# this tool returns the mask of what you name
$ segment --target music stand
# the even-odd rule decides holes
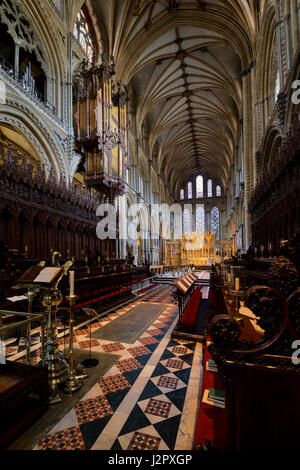
[[[93,309],[87,308],[83,308],[84,312],[88,314],[90,319],[90,340],[89,357],[81,362],[81,365],[85,368],[92,368],[98,365],[99,361],[96,359],[91,357],[91,320],[93,316],[97,316],[99,314]]]

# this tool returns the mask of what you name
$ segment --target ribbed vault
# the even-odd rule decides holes
[[[154,148],[158,156],[159,173],[175,192],[190,178],[201,172],[217,179],[224,188],[228,180],[238,134],[242,107],[242,72],[252,60],[252,46],[256,32],[257,0],[210,0],[206,2],[186,0],[92,0],[95,16],[107,54],[115,56],[117,78],[126,83],[131,83],[135,90],[137,131],[141,136],[143,122],[148,130],[148,153],[151,158]]]

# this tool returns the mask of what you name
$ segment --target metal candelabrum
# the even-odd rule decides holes
[[[50,405],[61,401],[58,389],[58,384],[65,382],[67,377],[68,366],[62,354],[59,350],[59,345],[57,335],[56,313],[56,309],[62,300],[62,295],[59,289],[47,289],[43,295],[42,300],[42,304],[46,309],[47,321],[46,319],[45,336],[46,336],[43,356],[42,360],[48,370],[48,389],[49,397],[48,401]]]
[[[75,302],[78,297],[77,295],[71,295],[66,297],[69,303],[69,352],[68,359],[69,365],[68,370],[68,374],[63,390],[66,393],[70,395],[77,390],[81,388],[83,382],[76,377],[76,372],[74,360],[73,355],[74,351],[73,344],[73,336],[74,318],[74,314]]]

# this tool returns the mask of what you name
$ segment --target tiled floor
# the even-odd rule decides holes
[[[149,326],[133,344],[92,339],[92,351],[106,352],[117,355],[118,359],[110,369],[63,418],[48,433],[32,446],[39,450],[70,450],[74,449],[119,450],[141,449],[146,450],[191,450],[200,389],[202,347],[199,343],[171,339],[171,334],[177,322],[177,307],[172,301],[169,287],[164,286],[158,288],[133,302],[112,312],[108,316],[92,321],[92,331],[95,331],[142,303],[147,302],[150,309],[152,304],[163,304],[165,308],[158,318]],[[87,326],[76,328],[74,348],[88,349],[90,345]],[[39,348],[33,353],[35,362],[40,361]],[[61,338],[60,348],[63,348],[63,338]]]

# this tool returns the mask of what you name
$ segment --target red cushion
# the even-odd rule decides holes
[[[191,333],[194,329],[195,323],[196,323],[197,315],[201,299],[202,299],[202,292],[199,291],[201,290],[196,289],[185,311],[182,319],[181,320],[181,327],[185,330]]]

